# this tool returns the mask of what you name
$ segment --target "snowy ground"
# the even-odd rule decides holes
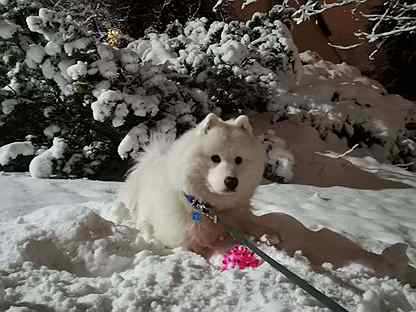
[[[147,241],[135,230],[106,221],[101,216],[109,218],[119,184],[81,180],[37,180],[24,175],[4,175],[0,176],[0,265],[0,311],[201,311],[329,311],[266,264],[255,270],[222,272],[207,263],[203,258],[181,249],[166,251],[155,242]],[[414,189],[403,189],[376,191],[363,191],[339,187],[323,188],[308,186],[272,184],[260,187],[255,197],[255,205],[262,211],[283,211],[296,217],[313,229],[325,226],[340,232],[359,242],[366,248],[378,252],[392,243],[403,241],[409,244],[408,254],[412,263],[416,264],[416,193]],[[301,255],[291,257],[270,247],[262,246],[268,253],[336,300],[350,311],[370,312],[385,311],[416,311],[416,290],[401,285],[395,280],[370,278],[367,269],[356,265],[334,271],[328,267],[325,274],[314,273]]]

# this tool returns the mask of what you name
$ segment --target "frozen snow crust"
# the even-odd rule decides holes
[[[3,201],[0,205],[1,223],[0,261],[2,269],[0,276],[0,306],[2,310],[11,311],[252,311],[329,311],[266,264],[254,270],[232,270],[224,272],[197,255],[182,249],[167,250],[134,229],[114,223],[108,220],[128,222],[125,216],[113,213],[120,210],[113,201],[119,184],[81,180],[37,180],[24,175],[16,176],[2,175],[0,179],[0,195]],[[313,229],[325,226],[340,232],[359,242],[367,249],[378,252],[391,243],[403,241],[409,244],[408,257],[415,263],[416,221],[414,211],[416,195],[413,189],[375,191],[361,191],[338,187],[328,188],[273,184],[260,187],[253,201],[259,213],[278,211],[289,213]],[[416,290],[400,285],[396,280],[371,278],[368,269],[355,264],[335,271],[327,264],[323,274],[313,272],[307,260],[299,254],[291,257],[271,247],[260,245],[270,255],[335,299],[350,311],[370,312],[385,311],[416,311]],[[16,192],[10,191],[18,188],[22,191],[18,201]]]

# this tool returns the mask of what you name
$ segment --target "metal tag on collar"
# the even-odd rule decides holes
[[[206,216],[207,217],[213,221],[214,223],[218,223],[218,217],[214,214],[212,213],[211,208],[210,206],[205,203],[197,201],[192,195],[184,194],[185,197],[187,201],[195,211],[192,214],[192,220],[196,222],[196,223],[200,223],[202,220],[202,215]]]

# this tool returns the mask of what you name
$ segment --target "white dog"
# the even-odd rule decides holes
[[[212,224],[208,219],[196,224],[192,219],[192,208],[185,198],[185,194],[193,197],[214,207],[216,214],[230,220],[232,224],[239,223],[240,228],[245,222],[239,222],[243,216],[247,222],[247,214],[250,214],[250,199],[262,179],[265,163],[264,147],[253,134],[252,128],[246,116],[240,116],[234,120],[224,121],[214,114],[209,114],[197,127],[187,132],[175,141],[166,141],[161,138],[154,140],[128,178],[120,199],[132,214],[138,228],[151,230],[154,237],[169,247],[187,246],[199,251],[212,248],[218,240],[223,240],[225,234],[221,228]]]
[[[139,229],[150,231],[152,236],[168,247],[184,246],[207,257],[216,252],[222,253],[235,244],[221,224],[215,224],[205,217],[199,222],[195,222],[192,217],[193,209],[184,195],[189,195],[201,202],[208,203],[222,222],[256,238],[265,237],[267,242],[292,254],[299,249],[310,260],[313,267],[319,270],[323,262],[329,262],[338,267],[354,262],[363,264],[373,269],[376,276],[392,276],[416,286],[416,270],[407,264],[406,245],[399,243],[387,248],[380,254],[368,252],[352,241],[335,232],[324,228],[318,231],[311,231],[296,219],[284,213],[272,213],[260,216],[254,216],[251,211],[250,199],[261,181],[264,170],[265,154],[264,147],[253,134],[251,126],[246,116],[240,116],[234,120],[224,121],[210,113],[197,127],[189,131],[174,142],[161,139],[154,140],[138,164],[130,174],[121,193],[120,199],[129,210]]]

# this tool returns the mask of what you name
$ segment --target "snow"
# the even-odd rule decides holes
[[[120,91],[116,90],[105,90],[100,93],[96,101],[91,104],[91,108],[93,112],[93,116],[95,120],[103,122],[109,117],[111,116],[113,111],[117,105],[119,103],[123,101],[123,95]],[[120,115],[116,117],[121,117]]]
[[[168,64],[179,73],[188,74],[200,71],[207,67],[216,66],[220,68],[227,66],[234,66],[238,69],[245,66],[243,61],[249,57],[265,63],[274,59],[281,76],[278,81],[292,84],[300,81],[302,74],[302,65],[289,31],[285,25],[278,21],[268,22],[262,27],[252,26],[261,33],[260,38],[251,39],[248,33],[252,33],[249,25],[240,24],[237,32],[236,25],[216,21],[210,24],[206,18],[201,18],[188,21],[184,26],[183,32],[176,37],[169,38],[166,34],[158,34],[154,33],[148,34],[147,39],[140,39],[130,43],[127,48],[137,54],[143,62],[150,62],[155,65]],[[175,52],[179,45],[184,47]],[[264,71],[268,65],[263,64]],[[275,59],[279,54],[279,60]]]
[[[241,10],[244,10],[245,7],[250,5],[251,4],[255,3],[257,0],[244,0],[242,1]]]
[[[315,229],[326,227],[341,233],[358,242],[368,250],[379,252],[386,246],[401,241],[408,243],[411,248],[408,252],[412,262],[414,263],[416,254],[415,246],[416,236],[416,216],[414,212],[416,193],[414,189],[384,190],[379,191],[363,190],[356,190],[340,187],[320,188],[297,185],[269,185],[261,187],[256,196],[262,207],[262,213],[275,211],[277,205],[280,212],[288,213],[301,221],[310,228]],[[290,196],[289,192],[297,193]]]
[[[199,256],[181,249],[169,251],[134,229],[118,224],[125,212],[114,200],[118,184],[79,180],[44,180],[3,174],[0,178],[0,213],[1,219],[0,262],[3,268],[0,277],[0,307],[14,311],[22,310],[21,304],[36,305],[38,309],[62,311],[237,311],[326,311],[322,306],[265,264],[257,270],[220,272]],[[49,42],[44,47],[32,45],[27,54],[27,65],[41,68],[45,78],[55,80],[65,94],[71,94],[71,81],[99,72],[105,80],[97,83],[93,95],[98,99],[91,104],[94,119],[104,121],[111,118],[114,127],[122,126],[129,111],[141,117],[157,115],[161,99],[159,95],[147,94],[144,89],[160,88],[164,96],[172,96],[168,113],[193,122],[192,103],[175,99],[179,89],[175,83],[152,67],[149,71],[139,61],[161,64],[168,63],[181,74],[186,65],[194,70],[210,66],[213,58],[217,66],[233,65],[234,73],[247,81],[264,85],[273,92],[269,110],[279,112],[285,110],[304,118],[312,116],[329,129],[344,127],[352,137],[352,123],[363,124],[378,138],[396,137],[410,105],[404,100],[386,93],[378,83],[362,76],[358,70],[345,64],[332,64],[302,53],[303,67],[286,27],[281,23],[259,28],[261,36],[253,40],[248,34],[236,34],[225,23],[219,22],[207,27],[204,19],[189,22],[185,28],[186,48],[175,53],[174,42],[185,43],[185,38],[150,34],[147,40],[138,40],[123,50],[113,49],[105,45],[98,45],[99,60],[89,65],[73,59],[66,59],[55,66],[45,56],[55,56],[63,50],[70,56],[89,47],[92,38],[81,38],[71,42],[61,43],[54,32],[48,32],[47,27],[56,18],[52,11],[41,9],[38,17],[28,17],[27,22],[30,30],[43,34]],[[373,191],[362,191],[338,187],[328,188],[273,184],[260,187],[254,201],[259,213],[278,211],[294,216],[313,229],[328,227],[356,241],[369,250],[380,252],[385,247],[397,242],[406,242],[410,247],[408,252],[411,262],[416,263],[416,220],[415,215],[416,193],[413,189]],[[416,311],[416,291],[393,280],[370,278],[369,270],[357,265],[335,270],[326,264],[323,275],[313,272],[307,260],[299,254],[292,257],[265,245],[260,246],[272,256],[333,297],[351,311]],[[153,128],[144,123],[133,127],[117,148],[121,158],[138,156],[142,148],[156,132],[175,137],[176,131],[175,116],[157,119]],[[294,157],[283,140],[270,140],[271,149],[268,153],[274,174],[289,182],[294,173]],[[415,176],[400,168],[383,164],[372,158],[346,157],[344,159],[368,171],[416,186]],[[46,178],[54,174],[54,164],[63,156],[66,143],[55,137],[53,146],[33,159],[30,168],[32,176]],[[110,88],[119,74],[119,60],[127,71],[135,73],[142,67],[143,88],[135,88],[133,94]],[[286,54],[282,53],[281,68],[271,69],[263,64],[276,50],[294,53],[295,62],[292,67]],[[194,88],[192,96],[208,110],[208,94]],[[0,160],[9,161],[19,153],[9,147],[1,147]],[[16,30],[1,19],[0,34],[11,37]],[[286,74],[287,67],[297,83],[286,86],[279,72]],[[238,67],[253,50],[261,55],[243,67]],[[52,126],[45,129],[45,134],[52,138],[60,129]],[[11,111],[16,102],[2,102],[2,110]],[[19,73],[17,66],[7,74],[11,77]],[[222,38],[212,43],[218,31]],[[409,149],[415,143],[408,142]]]
[[[8,20],[7,20],[0,18],[0,37],[5,40],[10,39],[13,37],[14,33],[18,32],[19,26]]]
[[[300,54],[300,58],[304,61],[302,78],[296,86],[287,87],[275,84],[275,78],[266,72],[262,73],[261,67],[252,69],[248,77],[253,80],[257,78],[269,84],[270,90],[274,93],[272,99],[268,104],[268,111],[277,112],[277,119],[283,106],[288,113],[290,118],[303,120],[319,129],[320,134],[324,139],[330,132],[339,134],[343,131],[346,138],[351,138],[358,134],[357,127],[363,129],[385,146],[393,146],[389,151],[385,150],[383,156],[377,149],[380,145],[376,144],[371,147],[383,160],[389,157],[389,153],[396,155],[400,154],[397,142],[404,130],[406,118],[411,118],[414,104],[399,96],[386,93],[385,89],[377,82],[362,75],[357,68],[344,64],[335,64],[321,59],[312,52],[308,51]]]
[[[36,32],[43,35],[46,40],[49,41],[57,42],[61,40],[60,34],[55,31],[57,31],[56,24],[64,22],[58,17],[58,13],[54,11],[43,8],[39,8],[39,16],[28,16],[26,19],[26,23],[30,31]]]
[[[54,124],[52,124],[50,125],[43,130],[45,131],[43,131],[45,135],[46,136],[50,139],[52,139],[55,135],[57,133],[61,131],[60,127]]]
[[[56,74],[57,74],[57,70],[53,65],[50,59],[49,58],[45,60],[45,61],[41,66],[42,73],[45,78],[48,79],[53,79]]]
[[[55,11],[44,8],[40,8],[39,11],[39,16],[45,23],[48,22],[52,22],[56,20],[58,14]]]
[[[343,158],[359,168],[365,171],[370,172],[382,178],[405,183],[412,186],[412,187],[416,187],[416,173],[408,171],[398,166],[378,162],[377,160],[370,156],[360,157],[355,157],[347,156]]]
[[[58,63],[58,67],[60,71],[60,73],[65,79],[70,80],[70,78],[67,73],[67,69],[71,66],[75,64],[75,60],[71,59],[63,59]]]
[[[41,18],[37,16],[30,16],[26,18],[26,22],[28,26],[29,29],[34,32],[42,33],[42,24],[43,22]]]
[[[120,59],[123,65],[131,64],[138,64],[139,62],[139,56],[133,51],[127,48],[125,48],[120,50]]]
[[[214,11],[212,12],[216,12],[218,11],[218,7],[219,9],[223,3],[223,0],[218,0],[214,6],[212,10]]]
[[[70,95],[65,91],[68,84],[68,82],[64,75],[58,72],[57,72],[53,75],[53,79],[58,86],[61,90],[62,93],[66,95]],[[47,68],[42,68],[44,74],[46,74],[45,77],[45,78],[50,77],[49,74],[54,74],[49,70],[53,69],[50,67],[45,67]]]
[[[34,68],[36,68],[42,61],[45,55],[45,51],[43,47],[39,45],[35,44],[32,44],[27,48],[26,53],[26,59],[25,61],[29,67]]]
[[[9,114],[13,111],[15,107],[18,103],[19,102],[15,99],[6,99],[1,102],[2,111],[5,115]]]
[[[329,311],[266,264],[254,270],[233,270],[222,272],[199,256],[183,249],[167,250],[154,241],[147,240],[134,229],[112,223],[117,205],[115,198],[119,183],[82,180],[40,180],[22,175],[0,175],[0,211],[1,221],[0,261],[2,268],[0,306],[11,311],[24,307],[58,311],[294,311]],[[258,213],[277,211],[289,213],[313,229],[325,226],[342,233],[373,251],[379,251],[394,242],[403,241],[410,245],[408,255],[414,264],[416,259],[416,215],[413,210],[416,205],[416,192],[412,189],[372,191],[356,190],[341,187],[323,188],[308,186],[271,184],[260,188],[253,199]],[[370,277],[370,270],[355,264],[335,270],[328,263],[321,274],[312,271],[308,261],[298,253],[292,257],[271,247],[260,245],[263,250],[333,298],[350,311],[365,312],[416,311],[416,290],[399,284],[396,280]]]
[[[141,88],[140,93],[135,94],[131,95],[127,94],[125,96],[125,102],[129,104],[134,112],[134,115],[144,117],[148,114],[153,117],[158,113],[159,109],[160,97],[156,95],[144,95],[145,90]]]
[[[112,47],[107,44],[98,44],[97,46],[97,50],[98,54],[103,61],[110,61],[114,59],[114,55]]]
[[[154,34],[149,34],[150,41],[144,40],[139,40],[137,44],[136,50],[135,50],[143,61],[146,62],[150,61],[156,65],[165,63],[169,62],[172,64],[176,64],[176,55],[167,48],[159,38],[158,34],[152,33]]]
[[[68,76],[71,77],[72,80],[77,80],[86,76],[87,75],[87,71],[88,63],[80,61],[77,62],[77,63],[68,67],[66,71]]]
[[[64,50],[68,56],[72,56],[74,52],[76,52],[80,50],[85,50],[91,42],[91,39],[86,37],[84,37],[73,41],[64,43]]]
[[[140,124],[139,126],[133,127],[123,139],[120,143],[118,147],[118,152],[119,156],[123,159],[127,159],[130,155],[134,159],[138,154],[140,147],[149,142],[148,128],[145,124]]]
[[[125,122],[125,117],[128,115],[129,111],[127,105],[124,103],[120,103],[122,104],[117,105],[114,110],[114,116],[112,122],[113,127],[117,128],[118,127],[122,126]]]
[[[123,93],[117,90],[107,90],[110,86],[109,81],[102,81],[96,85],[93,93],[97,98],[97,100],[91,104],[94,119],[98,121],[105,121],[107,118],[112,117],[112,123],[114,127],[118,127],[124,124],[125,118],[129,113],[129,108],[133,111],[136,116],[146,117],[147,116],[154,116],[159,112],[160,95],[146,95],[144,88],[139,88],[136,90],[136,94]]]
[[[71,77],[68,76],[67,71],[68,68],[75,64],[75,61],[71,59],[66,59],[62,60],[57,64],[57,68],[47,59],[41,66],[42,72],[46,79],[53,79],[59,87],[64,95],[69,96],[67,95],[72,95],[73,91],[72,86],[70,83]]]
[[[29,166],[29,170],[32,177],[41,178],[48,178],[53,175],[54,160],[62,159],[66,148],[65,140],[61,138],[55,137],[53,140],[53,146],[43,152],[32,159]]]
[[[244,45],[239,42],[235,40],[228,40],[223,44],[217,47],[215,46],[210,46],[209,53],[211,50],[217,61],[214,60],[214,63],[218,64],[222,62],[231,65],[239,65],[248,54],[248,49]]]
[[[4,166],[8,165],[10,161],[15,159],[20,155],[27,156],[34,155],[35,151],[35,149],[31,142],[15,142],[13,143],[7,144],[0,147],[0,166]]]
[[[58,44],[52,41],[49,41],[45,46],[45,50],[46,54],[50,56],[54,56],[60,54],[62,50],[61,45]]]
[[[99,98],[99,97],[103,91],[110,89],[111,85],[111,83],[107,80],[103,80],[96,84],[92,93],[94,97]]]
[[[117,78],[118,74],[118,67],[115,61],[108,61],[100,60],[96,62],[96,64],[98,67],[98,69],[102,77],[108,79],[113,79]]]

